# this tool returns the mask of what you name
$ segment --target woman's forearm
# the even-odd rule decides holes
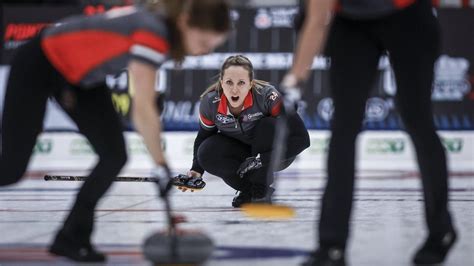
[[[324,46],[328,27],[330,21],[332,8],[334,4],[334,0],[326,0],[322,1],[318,0],[308,0],[305,19],[300,33],[297,42],[294,54],[293,65],[289,72],[299,81],[306,80],[314,58],[318,54],[320,54]]]

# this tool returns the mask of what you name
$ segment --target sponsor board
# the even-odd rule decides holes
[[[28,40],[32,38],[38,34],[41,30],[50,23],[8,23],[5,27],[5,32],[3,37],[4,45],[4,50],[12,50],[17,48],[23,44]]]
[[[47,155],[51,153],[54,147],[53,146],[53,139],[49,138],[41,138],[39,139],[38,139],[33,149],[33,154],[40,154]]]
[[[442,137],[441,140],[444,147],[447,153],[450,153],[459,154],[463,152],[464,140],[463,138],[457,137]]]
[[[310,139],[310,147],[308,147],[307,152],[313,155],[326,155],[328,151],[330,138],[329,137],[317,136],[312,136]]]
[[[236,31],[232,33],[228,41],[214,53],[203,56],[188,56],[177,71],[175,62],[168,61],[163,64],[159,72],[159,88],[166,96],[166,104],[162,117],[166,131],[198,130],[199,96],[215,79],[224,60],[228,57],[237,53],[246,55],[252,61],[255,71],[255,77],[277,85],[292,62],[295,36],[291,23],[297,9],[293,6],[259,8],[251,7],[242,7],[232,10],[232,17],[236,25]],[[474,130],[474,93],[472,89],[474,53],[472,47],[473,39],[469,25],[474,24],[474,9],[452,10],[441,10],[437,13],[444,32],[442,56],[436,61],[432,98],[435,124],[439,130]],[[4,64],[9,63],[15,48],[34,36],[48,24],[70,14],[82,14],[91,15],[105,12],[110,6],[96,5],[83,8],[42,5],[38,7],[9,6],[4,9],[2,41],[4,46],[2,60]],[[313,58],[311,74],[306,84],[299,111],[308,129],[327,130],[334,110],[329,79],[330,58],[320,56]],[[376,82],[366,105],[364,128],[378,130],[399,130],[402,126],[395,105],[396,84],[394,74],[388,56],[382,56],[379,61]],[[118,73],[112,73],[107,77],[106,82],[112,90],[114,106],[121,117],[127,130],[134,130],[130,121],[130,111],[132,107],[132,99],[128,90],[128,78],[125,71]],[[75,128],[64,116],[58,108],[51,108],[49,103],[45,126],[45,130],[70,130]],[[0,109],[6,80],[6,72],[0,68]],[[121,10],[108,13],[113,15],[125,11]]]
[[[404,152],[405,150],[406,145],[405,141],[407,141],[403,138],[371,138],[369,139],[368,139],[364,147],[365,148],[367,153],[372,154],[399,154]]]
[[[357,141],[357,167],[362,170],[396,170],[417,171],[416,159],[412,145],[409,138],[405,133],[398,131],[367,131],[360,134]],[[56,169],[65,170],[83,170],[90,169],[96,161],[96,157],[85,138],[76,133],[42,133],[35,148],[36,151],[29,166],[30,170],[52,170]],[[450,171],[474,171],[474,131],[462,132],[443,131],[439,133],[446,151]],[[194,140],[197,132],[165,132],[163,137],[166,154],[170,167],[176,171],[188,171],[192,164]],[[330,137],[330,133],[326,131],[310,131],[311,146],[300,154],[297,159],[289,168],[294,169],[309,169],[320,170],[325,168]],[[131,132],[125,134],[129,159],[125,169],[132,170],[150,170],[153,165],[142,139],[138,134]]]
[[[273,7],[269,8],[258,8],[254,17],[254,25],[257,29],[262,30],[273,28],[293,28],[293,21],[295,16],[298,12],[298,8],[294,7]]]
[[[78,137],[77,137],[73,139],[72,139],[69,146],[69,154],[72,156],[76,156],[91,155],[95,154],[90,144],[86,139]]]

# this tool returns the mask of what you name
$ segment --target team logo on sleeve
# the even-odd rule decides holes
[[[221,99],[219,98],[221,97],[215,96],[212,101],[213,104],[219,102],[220,102]]]
[[[220,121],[223,124],[233,123],[235,122],[235,118],[233,117],[220,114],[217,114],[216,116],[216,120]]]
[[[274,91],[272,91],[270,95],[268,97],[270,100],[275,101],[278,99],[279,95]]]

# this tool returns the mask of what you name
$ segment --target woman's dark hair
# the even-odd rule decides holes
[[[171,40],[171,49],[170,54],[173,59],[179,62],[183,61],[184,57],[186,53],[183,46],[181,34],[176,26],[178,18],[181,14],[185,13],[189,15],[188,25],[200,29],[213,31],[219,33],[227,33],[231,28],[231,24],[230,9],[228,3],[224,0],[145,0],[136,2],[144,6],[150,11],[157,13],[163,14],[167,21],[169,27]]]

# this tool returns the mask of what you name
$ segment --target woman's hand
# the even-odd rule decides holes
[[[206,184],[203,180],[202,178],[202,174],[192,170],[189,170],[186,175],[182,174],[180,174],[177,176],[173,178],[173,185],[183,192],[187,191],[188,189],[192,192],[194,192],[194,190],[200,190],[204,188]]]
[[[202,177],[202,174],[199,173],[195,171],[191,170],[187,172],[187,175],[190,177]]]

